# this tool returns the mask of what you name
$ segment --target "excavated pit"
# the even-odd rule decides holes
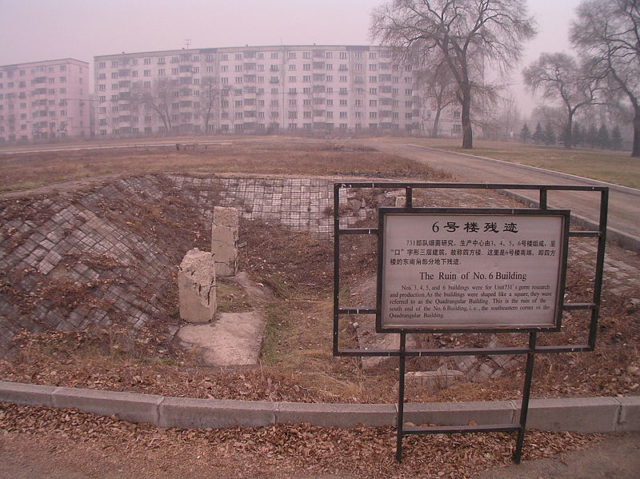
[[[178,309],[176,277],[177,267],[186,252],[193,247],[209,250],[212,212],[215,205],[239,208],[243,221],[264,221],[315,234],[319,238],[330,238],[330,218],[327,212],[331,202],[333,183],[329,178],[249,178],[156,174],[114,180],[82,190],[0,201],[0,354],[6,353],[13,337],[20,331],[39,332],[49,330],[84,330],[92,327],[107,328],[114,324],[127,325],[132,332],[146,328],[169,341],[180,325]]]

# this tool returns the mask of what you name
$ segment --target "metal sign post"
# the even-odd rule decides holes
[[[532,185],[506,185],[426,183],[339,183],[334,186],[334,304],[333,353],[337,356],[399,356],[399,376],[396,459],[401,461],[403,436],[411,434],[518,431],[513,459],[517,464],[521,460],[536,353],[593,351],[595,344],[603,274],[608,189],[603,187],[579,187]],[[527,355],[519,421],[515,424],[452,426],[406,427],[404,420],[406,358],[424,356],[456,356],[481,354],[500,355]],[[377,235],[378,244],[377,294],[375,307],[340,308],[340,236],[354,234]],[[413,208],[414,189],[439,189],[537,190],[540,194],[537,207],[525,209],[451,208]],[[340,190],[347,189],[405,189],[405,208],[378,208],[378,228],[342,228],[340,224]],[[563,300],[569,237],[596,237],[598,242],[592,303],[568,303]],[[480,333],[511,332],[528,334],[528,347],[407,349],[407,333],[434,333]],[[376,332],[400,334],[399,348],[395,350],[340,349],[339,326],[340,315],[376,314]],[[551,190],[593,191],[600,194],[600,221],[598,231],[570,231],[570,211],[547,208],[547,193]],[[570,310],[591,310],[588,344],[537,346],[537,333],[561,331],[562,313]]]

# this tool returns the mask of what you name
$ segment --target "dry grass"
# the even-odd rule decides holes
[[[411,143],[447,150],[487,157],[581,176],[640,189],[640,159],[630,157],[628,152],[616,152],[603,150],[583,149],[569,149],[529,145],[513,142],[503,142],[480,140],[474,141],[474,150],[462,150],[458,139],[412,139]],[[401,140],[406,143],[406,139]]]
[[[239,140],[218,145],[201,145],[193,149],[181,149],[177,151],[175,145],[159,146],[144,146],[127,148],[6,154],[0,155],[0,191],[20,190],[72,180],[81,180],[96,177],[114,175],[133,175],[164,172],[185,172],[201,174],[242,173],[284,175],[370,175],[434,179],[434,172],[426,167],[402,158],[378,152],[372,149],[354,146],[345,147],[342,143],[314,140],[295,140],[284,138],[271,138],[258,140]]]

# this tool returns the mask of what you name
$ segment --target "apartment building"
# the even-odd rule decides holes
[[[60,138],[90,136],[89,81],[89,63],[74,59],[73,58],[0,66],[0,143],[50,140]]]
[[[215,133],[265,133],[279,131],[325,131],[397,133],[415,133],[424,124],[419,97],[414,90],[414,77],[411,66],[394,64],[388,48],[376,46],[299,45],[175,50],[95,56],[96,132],[98,136],[118,136],[171,133],[182,134]]]

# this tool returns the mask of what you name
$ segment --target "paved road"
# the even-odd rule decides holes
[[[608,223],[610,234],[617,231],[628,237],[628,241],[624,242],[625,246],[640,250],[640,190],[601,182],[594,180],[532,167],[491,159],[433,149],[411,144],[371,141],[369,145],[383,151],[421,162],[433,168],[445,171],[453,175],[455,181],[474,183],[493,183],[518,184],[610,186]],[[571,209],[572,213],[597,223],[599,216],[599,192],[550,192],[548,198],[550,207],[566,208]],[[532,199],[537,200],[537,192],[517,191]]]

